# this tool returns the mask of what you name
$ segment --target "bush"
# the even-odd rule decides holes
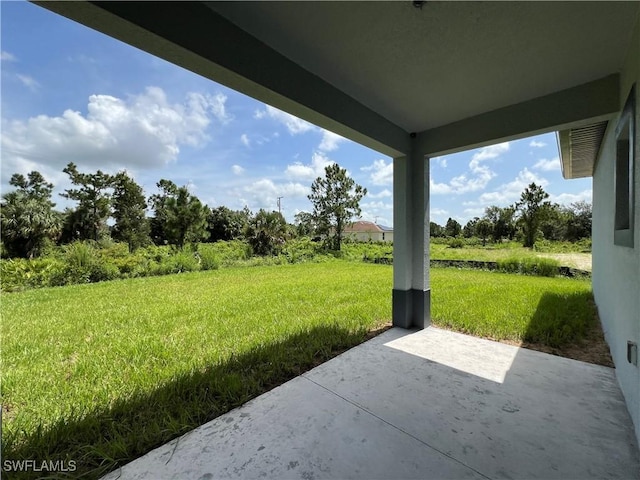
[[[287,241],[281,253],[287,258],[289,263],[300,263],[314,260],[316,256],[322,254],[322,246],[316,242],[307,237],[303,237],[296,239]]]
[[[198,259],[195,254],[187,250],[183,249],[176,252],[161,263],[161,269],[165,274],[174,273],[180,273],[200,270]]]
[[[199,259],[200,263],[200,270],[211,270],[218,269],[220,265],[220,260],[217,253],[210,246],[210,244],[199,244],[197,247],[196,254]]]
[[[29,288],[38,288],[47,287],[53,285],[52,280],[62,268],[63,264],[55,259],[49,258],[29,259],[16,259],[2,260],[0,263],[0,288],[4,291],[17,291]]]
[[[448,243],[449,248],[463,248],[464,246],[464,242],[462,239],[458,238],[453,238],[449,240]]]
[[[252,257],[252,252],[251,247],[246,241],[236,240],[230,241],[220,241],[213,243],[200,243],[197,248],[200,253],[207,251],[216,256],[220,265],[225,266],[233,265],[249,259]]]
[[[62,267],[56,271],[51,280],[51,285],[66,285],[84,283],[90,283],[121,278],[120,271],[111,259],[107,258],[96,249],[93,242],[74,242],[63,247],[63,252],[62,259],[64,263]]]
[[[555,259],[532,257],[526,257],[520,258],[514,257],[510,257],[503,260],[499,260],[497,263],[498,270],[509,273],[516,273],[540,276],[553,277],[559,274],[559,262]]]

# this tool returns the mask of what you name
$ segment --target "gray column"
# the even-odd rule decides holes
[[[429,160],[414,148],[408,156],[393,158],[394,195],[393,299],[393,325],[405,328],[423,328],[430,323],[429,253]]]

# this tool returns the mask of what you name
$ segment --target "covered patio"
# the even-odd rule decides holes
[[[638,449],[634,439],[640,436],[640,379],[636,355],[640,332],[638,313],[640,210],[640,170],[632,164],[639,151],[640,108],[634,108],[633,86],[640,78],[640,4],[636,2],[113,2],[38,2],[40,5],[375,150],[393,159],[394,240],[393,323],[397,327],[227,414],[113,473],[109,478],[465,478],[638,478]],[[552,131],[559,131],[565,178],[594,175],[594,294],[617,370],[587,364],[430,328],[429,235],[429,158]],[[626,101],[626,119],[626,138],[615,131]],[[612,240],[622,227],[628,240],[623,246]],[[627,150],[626,158],[620,155],[619,139]],[[609,219],[625,217],[621,227]]]
[[[630,479],[639,477],[640,460],[631,421],[612,369],[430,327],[420,331],[394,328],[132,462],[104,477],[108,479],[218,479],[223,478],[380,479],[401,478],[440,479],[451,478]]]

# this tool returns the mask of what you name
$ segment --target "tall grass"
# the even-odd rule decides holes
[[[474,335],[500,340],[524,341],[556,347],[579,341],[597,322],[597,318],[589,281],[563,278],[550,278],[515,275],[505,273],[441,268],[432,268],[432,321],[435,325]]]

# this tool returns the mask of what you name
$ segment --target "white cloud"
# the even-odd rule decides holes
[[[430,210],[430,215],[432,218],[436,217],[441,218],[439,217],[450,216],[449,211],[444,209],[435,208]]]
[[[367,197],[370,198],[387,198],[392,196],[392,192],[387,189],[385,189],[380,192],[376,194],[371,193],[367,193]]]
[[[248,134],[242,134],[240,138],[241,142],[247,147],[250,147],[250,141],[247,135]]]
[[[1,142],[3,159],[2,166],[3,174],[24,171],[26,165],[39,170],[45,166],[61,170],[68,162],[73,161],[80,167],[98,167],[103,169],[129,167],[158,167],[174,161],[178,158],[181,145],[202,146],[208,141],[207,131],[212,116],[223,122],[229,121],[223,106],[227,98],[222,95],[213,96],[190,92],[182,104],[170,104],[162,88],[149,87],[140,95],[132,96],[125,100],[107,95],[90,95],[86,114],[68,109],[61,116],[53,117],[42,115],[23,121],[3,122]]]
[[[335,163],[334,161],[330,159],[320,152],[315,152],[312,156],[311,163],[306,165],[301,162],[296,162],[286,166],[285,173],[288,177],[301,180],[314,180],[318,177],[324,175],[325,171],[325,167]]]
[[[486,209],[482,208],[477,207],[479,208],[470,208],[464,209],[464,213],[472,217],[482,217],[484,214],[485,210]]]
[[[343,137],[327,130],[322,129],[323,136],[321,142],[318,147],[319,150],[327,152],[332,151],[337,149],[339,143],[345,140]]]
[[[234,118],[226,112],[226,102],[227,98],[223,93],[218,93],[214,96],[208,95],[204,96],[200,94],[191,93],[187,96],[189,97],[190,106],[194,109],[201,108],[199,109],[204,110],[205,105],[203,104],[202,99],[206,99],[206,106],[221,123],[227,124]]]
[[[535,183],[539,186],[545,187],[549,183],[545,178],[538,176],[526,168],[519,172],[517,177],[511,182],[501,185],[496,191],[484,193],[479,198],[480,203],[484,205],[496,205],[501,206],[509,204],[519,199],[521,194],[530,183]]]
[[[392,222],[393,204],[380,201],[370,202],[364,201],[366,202],[361,202],[361,214],[360,219],[374,222],[380,225],[392,226]]]
[[[40,87],[40,85],[36,80],[31,77],[27,75],[20,74],[16,74],[16,76],[25,86],[34,91],[38,88]]]
[[[370,171],[370,181],[375,185],[391,185],[393,182],[393,161],[387,162],[383,159],[378,159],[368,166],[359,168],[362,171]]]
[[[454,177],[447,183],[438,183],[430,178],[430,192],[435,195],[442,194],[462,194],[481,190],[485,189],[488,184],[496,175],[483,161],[494,159],[507,152],[510,147],[509,142],[499,144],[483,147],[474,153],[469,163],[469,168],[470,174],[464,174]]]
[[[1,51],[0,54],[0,60],[3,61],[15,61],[16,59],[16,57],[12,54],[8,52],[4,51]]]
[[[549,200],[553,203],[557,203],[563,205],[569,205],[576,202],[581,201],[586,201],[590,203],[592,202],[592,189],[588,189],[583,191],[576,194],[567,193],[563,193],[558,195],[550,195]]]
[[[341,136],[332,132],[316,126],[306,121],[268,105],[266,105],[264,110],[259,109],[254,112],[254,119],[260,119],[269,118],[285,126],[290,135],[296,135],[308,132],[317,132],[322,134],[321,140],[317,148],[321,151],[328,152],[336,150],[341,142],[347,140]],[[279,135],[275,132],[274,136]]]
[[[448,161],[446,157],[435,157],[430,160],[442,168],[447,168],[448,164]]]
[[[481,148],[474,154],[472,158],[472,162],[476,161],[477,162],[484,160],[491,159],[495,158],[509,151],[510,147],[509,141],[503,143],[497,144]]]
[[[310,193],[310,188],[299,183],[292,182],[275,184],[271,179],[260,179],[243,188],[243,192],[249,196],[242,199],[251,209],[256,209],[263,208],[269,210],[273,210],[277,208],[277,198],[280,197],[292,199],[304,197]]]
[[[254,119],[260,119],[268,117],[284,125],[292,136],[312,130],[316,127],[310,123],[289,114],[269,105],[265,105],[265,110],[257,110],[254,114]]]
[[[548,159],[540,159],[533,167],[533,169],[544,171],[560,171],[560,162],[559,157],[555,157],[555,158],[547,160]]]
[[[246,170],[242,167],[238,165],[233,165],[232,168],[233,173],[236,175],[242,175],[245,171]]]
[[[530,147],[537,148],[541,148],[547,145],[545,142],[540,141],[532,140],[529,144]]]

